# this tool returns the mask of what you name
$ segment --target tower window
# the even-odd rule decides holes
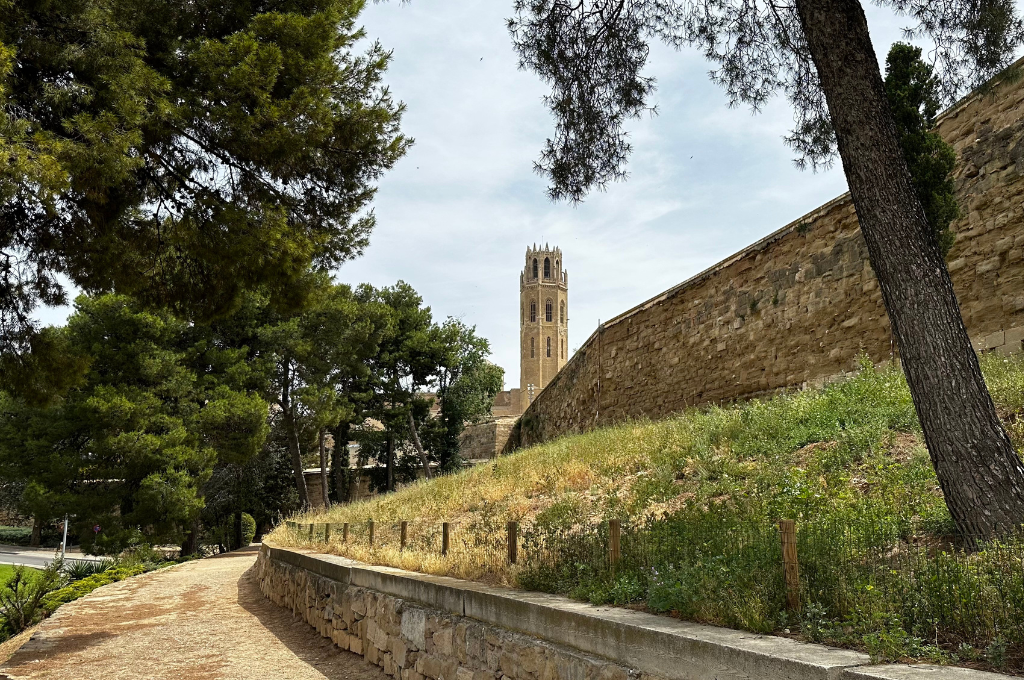
[[[544,278],[547,279],[551,278],[551,263],[549,258],[545,258],[544,263]]]
[[[563,324],[565,323],[565,302],[561,300],[560,305],[560,323]]]
[[[548,299],[545,304],[545,318],[546,322],[551,322],[553,317],[553,305],[552,300]]]
[[[551,338],[547,336],[546,345],[546,355],[547,357],[551,357]]]
[[[530,308],[530,322],[536,322],[537,318],[537,306],[536,301],[531,301]]]
[[[532,267],[532,278],[537,279],[538,277],[538,261],[536,258],[533,260]]]
[[[535,356],[535,339],[531,337],[530,340],[530,358],[534,358]]]

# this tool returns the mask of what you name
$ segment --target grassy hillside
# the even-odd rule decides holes
[[[1020,543],[995,546],[971,556],[956,551],[953,529],[925,449],[905,382],[898,369],[873,369],[867,363],[856,375],[827,387],[729,406],[695,409],[665,421],[628,423],[530,448],[453,476],[413,484],[391,495],[297,518],[299,522],[335,523],[330,545],[280,528],[267,539],[277,544],[310,545],[369,562],[561,593],[593,601],[640,606],[682,617],[763,632],[787,633],[867,649],[879,658],[913,657],[1013,667],[1024,640],[1024,587]],[[1019,449],[1024,435],[1018,415],[1024,408],[1024,358],[982,357],[987,382]],[[799,615],[786,612],[776,525],[781,518],[795,519],[798,525],[804,607]],[[504,559],[505,523],[510,519],[522,523],[521,561],[513,567]],[[622,562],[613,570],[607,562],[607,519],[623,520]],[[440,522],[453,522],[451,554],[440,557]],[[409,521],[407,548],[398,551],[399,521]],[[349,543],[340,543],[340,523],[350,523]],[[368,546],[367,522],[375,521],[375,546]]]

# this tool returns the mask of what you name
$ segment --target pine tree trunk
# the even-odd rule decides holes
[[[410,410],[407,415],[411,436],[414,446],[419,454],[421,459],[424,471],[425,477],[430,480],[433,476],[429,465],[429,459],[423,447],[419,438],[414,419]]]
[[[236,511],[233,518],[234,549],[238,549],[242,548],[243,527],[242,514],[243,514],[242,489],[242,471],[240,466],[236,466],[236,490],[235,501]]]
[[[997,415],[960,313],[949,273],[933,239],[922,206],[914,190],[889,109],[863,9],[858,0],[797,0],[797,9],[827,102],[856,211],[878,281],[931,459],[953,520],[967,543],[1009,531],[1024,522],[1024,469]]]
[[[328,492],[328,477],[327,466],[326,443],[326,428],[321,427],[319,431],[319,436],[318,443],[319,447],[320,477],[321,491],[324,509],[329,509],[331,504]]]
[[[388,446],[387,451],[386,474],[387,472],[386,488],[388,492],[394,491],[395,486],[394,473],[394,460],[395,444],[393,435],[389,432],[387,442]]]
[[[41,543],[42,519],[38,516],[34,516],[32,529],[30,537],[30,547],[39,547]]]
[[[286,437],[291,457],[301,509],[305,510],[309,509],[309,498],[304,476],[297,427],[294,415],[294,408],[291,398],[290,389],[291,385],[290,362],[285,359],[281,405]]]
[[[348,474],[350,462],[347,449],[350,425],[346,420],[334,428],[333,436],[334,442],[331,454],[331,474],[334,485],[334,491],[333,500],[338,503],[344,503],[350,501],[350,495],[348,485]]]

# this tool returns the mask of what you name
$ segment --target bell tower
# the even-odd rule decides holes
[[[546,243],[541,249],[535,245],[526,251],[525,266],[520,278],[521,360],[520,398],[523,411],[565,364],[568,357],[568,302],[567,295],[568,275],[564,269],[561,251],[556,247],[551,249]]]

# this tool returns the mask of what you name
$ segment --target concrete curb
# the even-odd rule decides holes
[[[621,608],[595,606],[552,595],[490,586],[448,577],[426,575],[388,567],[374,566],[341,557],[263,545],[261,550],[270,558],[342,584],[362,587],[568,647],[671,680],[725,680],[730,679],[799,680],[988,680],[1009,679],[1005,675],[944,666],[872,665],[867,654],[788,639],[698,624]]]

